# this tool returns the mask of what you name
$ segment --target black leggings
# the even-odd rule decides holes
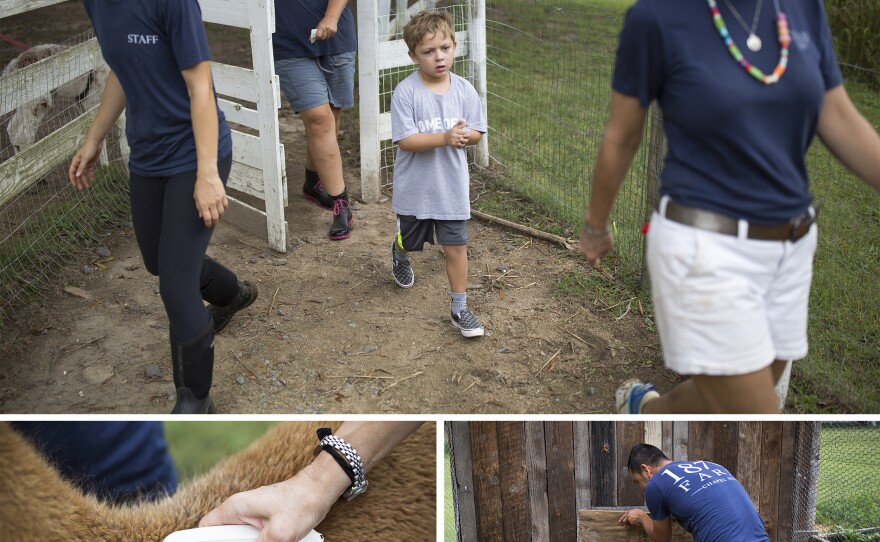
[[[231,304],[238,290],[238,279],[234,273],[205,255],[213,230],[207,227],[198,215],[193,196],[196,177],[196,170],[166,177],[145,177],[130,172],[130,194],[132,218],[136,237],[147,271],[160,278],[160,294],[164,304],[174,338],[181,343],[189,343],[206,335],[212,328],[212,322],[202,300],[221,305]],[[231,169],[232,159],[231,154],[218,161],[219,174],[225,186]]]

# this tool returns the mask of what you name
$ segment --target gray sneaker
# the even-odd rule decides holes
[[[457,316],[454,312],[451,315],[452,325],[459,329],[461,333],[464,337],[476,337],[484,335],[484,329],[482,325],[475,316],[468,308],[464,308]]]
[[[413,286],[414,282],[414,273],[409,255],[402,255],[396,252],[393,245],[391,246],[392,255],[392,276],[397,285],[403,288],[409,288]]]

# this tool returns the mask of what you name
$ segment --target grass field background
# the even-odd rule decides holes
[[[816,523],[824,525],[856,529],[880,527],[880,427],[869,424],[843,424],[827,423],[822,425],[820,436],[820,460]]]
[[[252,442],[262,436],[268,428],[278,422],[249,421],[245,422],[232,421],[176,422],[167,420],[164,424],[165,433],[180,481],[184,482],[207,471],[219,461],[245,448]]]

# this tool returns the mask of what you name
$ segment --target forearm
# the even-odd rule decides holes
[[[123,90],[114,72],[111,71],[107,79],[99,108],[95,118],[86,136],[86,140],[93,143],[97,146],[102,142],[124,110],[126,103],[126,98]]]
[[[585,219],[590,228],[597,230],[603,230],[607,228],[612,206],[622,183],[632,163],[635,154],[638,148],[638,143],[625,143],[609,140],[607,133],[603,139],[593,172],[590,193],[590,201]]]
[[[429,134],[423,133],[414,134],[404,139],[398,141],[398,147],[403,150],[409,152],[423,152],[446,146],[445,133],[433,133]]]
[[[876,190],[880,190],[880,136],[867,120],[854,106],[842,86],[830,90],[826,95],[826,100],[821,112],[818,127],[818,136],[841,163]]]
[[[216,103],[210,76],[206,80],[200,79],[189,87],[193,133],[196,145],[198,169],[200,173],[211,173],[217,171],[219,121],[216,107]]]

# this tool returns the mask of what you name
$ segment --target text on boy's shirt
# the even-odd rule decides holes
[[[451,129],[460,119],[456,118],[447,118],[435,117],[433,118],[416,121],[419,133],[425,133],[434,132],[442,129],[443,131]]]

